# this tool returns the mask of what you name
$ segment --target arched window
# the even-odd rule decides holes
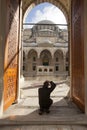
[[[44,69],[44,72],[47,72],[47,69]]]
[[[42,72],[42,70],[43,69],[39,68],[39,72]]]

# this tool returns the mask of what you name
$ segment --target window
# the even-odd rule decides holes
[[[33,57],[33,61],[36,61],[36,57]]]
[[[49,72],[52,72],[54,70],[50,69],[49,68]]]
[[[25,70],[25,66],[23,64],[23,70]]]
[[[68,57],[66,57],[66,62],[68,62]]]
[[[42,72],[42,69],[40,67],[39,72]]]
[[[69,66],[66,66],[66,71],[69,71]]]
[[[59,66],[56,66],[55,70],[56,69],[57,72],[59,70]]]
[[[37,70],[36,69],[36,66],[33,66],[33,71]]]
[[[23,55],[23,61],[25,61],[25,57]]]
[[[44,69],[44,72],[47,72],[47,69]]]
[[[58,57],[56,57],[56,62],[58,62]]]
[[[43,66],[49,66],[49,60],[48,56],[45,55],[43,59]]]

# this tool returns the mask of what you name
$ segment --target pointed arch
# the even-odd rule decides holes
[[[52,56],[50,51],[46,49],[44,50],[40,53],[40,58],[42,66],[43,65],[47,65],[47,66],[51,64]]]
[[[65,1],[67,2],[62,2],[59,0],[60,1],[54,0],[56,1],[52,0],[35,0],[27,1],[27,2],[24,0],[23,1],[23,18],[24,20],[24,16],[25,14],[25,18],[30,10],[31,12],[31,9],[34,9],[32,8],[39,4],[46,2],[50,3],[54,5],[60,9],[62,11],[66,18],[68,24],[69,16],[69,4],[68,0]],[[28,11],[28,12],[27,13],[27,11]]]

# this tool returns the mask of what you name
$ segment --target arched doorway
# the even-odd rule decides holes
[[[43,50],[40,55],[41,65],[46,66],[52,65],[51,64],[52,57],[49,51],[47,50]]]
[[[45,55],[43,58],[42,63],[43,61],[43,66],[49,66],[49,60],[48,56]]]
[[[30,50],[29,51],[27,56],[26,65],[26,71],[24,75],[25,76],[35,76],[36,74],[37,68],[38,56],[36,50],[32,49]]]
[[[83,48],[83,43],[81,42],[82,34],[83,31],[81,29],[81,25],[83,25],[83,17],[81,17],[81,15],[80,11],[82,12],[83,7],[82,2],[82,0],[78,1],[79,0],[73,0],[75,1],[70,1],[70,7],[72,7],[71,14],[66,13],[69,11],[71,11],[64,8],[63,9],[65,10],[61,10],[65,13],[63,14],[68,14],[64,16],[67,16],[67,20],[70,20],[71,18],[71,21],[67,21],[70,23],[72,21],[71,25],[72,29],[71,35],[72,34],[71,44],[69,46],[70,48],[69,53],[71,54],[70,56],[71,70],[70,68],[71,72],[70,71],[71,75],[71,97],[74,101],[80,108],[81,109],[84,111],[85,107],[84,97],[85,99],[84,91],[85,93],[84,87],[81,87],[85,85],[83,84],[84,70],[84,60],[83,60],[84,58],[81,59],[81,63],[80,60],[79,53],[78,54],[79,50],[81,52],[80,54],[83,55],[84,49],[81,49]],[[58,6],[58,5],[57,1],[53,2],[55,1],[48,1],[46,0],[46,2],[51,2],[57,6]],[[41,1],[36,1],[34,4],[34,5],[44,2],[43,0]],[[59,2],[61,6],[59,7],[61,7],[65,6]],[[81,89],[79,91],[79,85]],[[26,11],[27,7],[27,5],[25,8]],[[80,36],[80,42],[79,40],[78,36],[79,38]],[[79,80],[80,82],[82,84],[79,84]],[[80,72],[80,77],[79,74],[79,70]],[[72,16],[72,18],[69,17]],[[81,44],[81,46],[78,45]],[[82,48],[80,47],[82,46]],[[80,91],[81,90],[83,91]]]
[[[79,0],[76,0],[72,1],[72,25],[71,23],[72,29],[72,44],[70,45],[71,49],[71,74],[72,78],[71,82],[72,82],[71,90],[73,99],[76,103],[77,104],[78,104],[80,108],[84,110],[85,108],[85,102],[87,99],[85,101],[85,88],[84,88],[86,85],[86,80],[85,78],[87,77],[85,72],[86,68],[86,62],[85,65],[85,69],[84,66],[84,60],[86,60],[85,56],[84,55],[84,43],[83,38],[84,40],[83,34],[84,34],[83,30],[84,26],[82,25],[84,25],[83,21],[84,17],[85,16],[80,13],[83,13],[83,7],[86,8],[83,4],[84,4],[84,1],[87,2],[82,0],[77,1]],[[39,3],[35,1],[34,1],[32,2],[37,3]],[[53,1],[54,5],[56,2]],[[28,6],[31,4],[29,3],[27,6]],[[41,2],[45,2],[43,0]],[[79,52],[81,52],[80,54],[79,56]],[[78,36],[78,37],[75,36],[79,35]],[[80,28],[83,27],[82,29]],[[80,57],[83,56],[82,58]],[[65,9],[64,7],[63,9]],[[79,69],[78,67],[79,65]],[[80,80],[80,84],[79,82]],[[39,2],[40,3],[40,0]],[[80,44],[77,44],[78,43]],[[7,76],[6,77],[7,79]]]

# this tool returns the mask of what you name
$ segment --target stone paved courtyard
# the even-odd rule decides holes
[[[52,79],[55,83],[59,83],[59,86],[58,84],[53,92],[52,91],[51,98],[52,98],[54,103],[53,104],[51,108],[51,116],[52,114],[58,116],[56,115],[57,113],[55,113],[57,112],[53,113],[55,109],[57,110],[58,108],[58,113],[60,112],[61,112],[61,116],[63,115],[63,111],[62,113],[61,110],[64,109],[68,108],[68,106],[70,110],[69,104],[69,100],[68,96],[69,96],[70,87],[66,84],[66,80],[64,79],[58,79],[58,82],[57,80],[57,76],[54,80],[53,77],[45,77],[43,81],[43,79],[41,80],[39,76],[38,79],[34,80],[33,81],[30,77],[30,79],[26,79],[22,87],[21,88],[21,98],[19,104],[15,104],[10,107],[9,108],[6,112],[4,112],[3,118],[6,117],[13,115],[17,115],[17,116],[21,115],[21,116],[23,115],[27,115],[32,113],[34,115],[38,114],[38,112],[35,113],[36,110],[37,112],[39,108],[38,101],[38,89],[40,84],[44,84],[42,83],[46,80],[50,80],[46,78],[50,78],[51,81]],[[63,82],[65,83],[62,83]],[[68,113],[67,114],[68,116]]]
[[[39,85],[43,83],[43,81],[48,80],[47,77],[41,80],[39,76],[38,79],[34,80],[30,79],[26,79],[22,85],[21,88],[21,98],[19,103],[17,104],[15,104],[8,108],[8,110],[4,112],[4,114],[1,120],[0,121],[0,129],[5,130],[29,130],[27,129],[34,130],[73,130],[87,130],[86,123],[87,125],[87,117],[78,109],[76,105],[72,102],[71,101],[69,97],[70,93],[70,89],[69,82],[65,80],[67,79],[65,78],[60,78],[51,79],[51,78],[49,79],[55,82],[55,83],[59,83],[56,87],[54,91],[52,92],[51,97],[52,98],[54,102],[50,109],[50,114],[48,114],[44,113],[41,117],[38,113],[39,106],[38,103],[38,89]],[[82,126],[83,125],[85,126]]]

